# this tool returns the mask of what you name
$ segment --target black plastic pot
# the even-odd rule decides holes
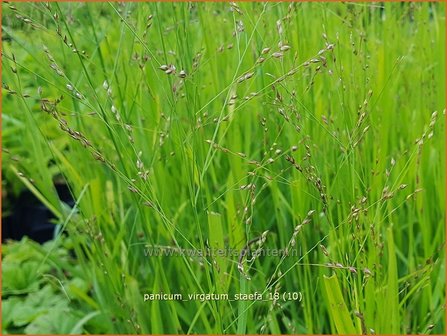
[[[2,242],[8,239],[19,240],[26,236],[37,242],[42,243],[52,239],[54,235],[56,227],[52,221],[54,216],[30,191],[25,190],[17,198],[10,200],[10,204],[12,204],[11,215],[2,219]],[[61,184],[55,185],[60,199],[71,207],[75,204],[67,185]]]

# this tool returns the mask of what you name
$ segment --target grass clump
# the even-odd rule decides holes
[[[445,136],[445,9],[442,3],[62,3],[3,3],[3,171],[7,189],[29,188],[54,213],[61,232],[68,232],[84,279],[92,286],[90,296],[109,333],[380,333],[442,333],[445,329]],[[77,204],[71,209],[59,201],[53,185],[56,178],[68,184]],[[229,300],[187,300],[188,294],[228,294]],[[150,293],[183,294],[184,300],[143,300]],[[234,300],[259,292],[263,299]]]

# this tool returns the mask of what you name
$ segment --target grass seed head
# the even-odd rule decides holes
[[[284,52],[276,52],[272,54],[273,57],[278,58],[282,58],[284,54],[282,53]]]
[[[262,48],[261,54],[265,55],[266,54],[272,49],[268,47],[267,47],[263,49]]]

